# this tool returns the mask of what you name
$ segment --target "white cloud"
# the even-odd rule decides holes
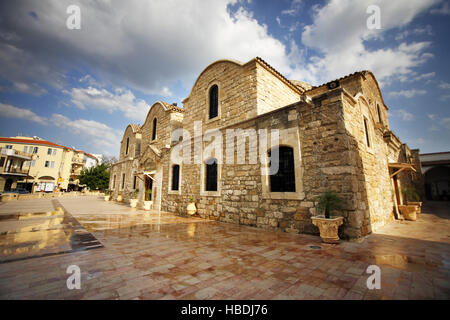
[[[443,128],[448,129],[450,130],[450,117],[446,117],[440,118],[438,115],[434,114],[428,114],[428,117],[433,121],[431,127],[428,129],[431,131],[439,131],[443,129]]]
[[[423,80],[427,80],[426,84],[427,83],[431,80],[428,79],[435,77],[436,73],[434,72],[427,73],[418,75],[417,74],[416,72],[411,72],[411,74],[398,77],[401,82],[414,82]]]
[[[389,95],[393,96],[409,98],[413,98],[415,96],[419,95],[423,95],[427,93],[427,91],[425,90],[412,89],[410,90],[403,90],[390,92]]]
[[[397,113],[401,118],[404,121],[410,121],[414,120],[414,115],[411,113],[403,109],[401,109],[397,111]]]
[[[446,82],[440,82],[442,83],[438,86],[442,89],[450,89],[450,83]]]
[[[366,12],[367,6],[374,4],[372,0],[353,1],[349,0],[332,0],[322,7],[316,7],[312,24],[305,27],[302,36],[302,43],[308,47],[316,50],[319,54],[308,61],[302,61],[296,65],[294,73],[297,79],[304,79],[314,83],[327,81],[353,72],[357,70],[366,69],[373,71],[379,80],[386,81],[390,78],[397,77],[411,73],[413,69],[428,60],[432,55],[424,51],[430,47],[431,42],[424,42],[402,43],[396,47],[377,49],[368,49],[366,41],[381,39],[385,31],[408,25],[415,17],[441,0],[381,0],[376,3],[381,8],[381,30],[368,30],[366,21],[369,16]]]
[[[247,11],[241,7],[231,13],[228,4],[244,5],[233,0],[203,1],[192,0],[178,1],[173,0],[155,1],[127,0],[94,1],[64,0],[58,1],[42,0],[40,1],[13,1],[0,3],[0,29],[6,34],[16,33],[20,41],[8,36],[0,48],[0,75],[14,74],[17,82],[44,81],[54,86],[64,84],[66,74],[72,69],[77,69],[81,65],[89,69],[101,79],[109,79],[106,85],[136,89],[148,94],[170,95],[169,87],[176,81],[180,80],[190,88],[195,78],[204,67],[215,60],[225,58],[236,59],[244,62],[256,56],[262,56],[284,74],[290,71],[285,48],[282,42],[269,35],[266,25],[261,24]],[[65,25],[66,9],[69,4],[78,4],[82,9],[81,30],[68,30]],[[36,17],[30,16],[29,11],[35,12]]]
[[[27,120],[38,123],[44,125],[48,124],[46,118],[37,115],[32,111],[28,109],[25,109],[17,107],[7,104],[0,103],[0,117],[7,118],[11,118],[18,119]]]
[[[441,125],[445,127],[445,128],[450,130],[450,117],[445,117],[447,118],[444,118],[440,121]]]
[[[301,7],[302,1],[303,0],[292,0],[291,5],[290,3],[290,8],[285,10],[282,10],[281,14],[285,15],[289,15],[294,16],[298,13]]]
[[[431,25],[427,25],[423,27],[418,27],[412,30],[406,30],[398,34],[395,38],[395,40],[400,41],[404,39],[410,35],[417,35],[415,36],[425,35],[429,36],[433,35],[432,28],[432,26]]]
[[[444,102],[450,100],[450,94],[445,94],[447,95],[442,95],[440,98],[440,100]]]
[[[439,8],[435,8],[429,11],[433,14],[448,15],[450,15],[450,6],[449,2],[444,2],[442,6]]]
[[[149,110],[148,104],[143,99],[137,99],[133,93],[129,90],[121,89],[116,89],[112,92],[102,88],[99,89],[92,86],[87,87],[89,88],[72,88],[71,91],[65,91],[71,98],[72,103],[81,109],[92,108],[108,111],[106,112],[111,113],[118,111],[122,112],[126,118],[133,120],[141,120],[145,118]]]
[[[92,120],[80,119],[76,120],[72,120],[65,116],[60,114],[52,114],[51,120],[55,125],[66,130],[70,130],[70,132],[83,138],[97,150],[96,152],[104,152],[113,148],[117,149],[120,143],[122,132],[119,131],[110,127],[105,124]]]

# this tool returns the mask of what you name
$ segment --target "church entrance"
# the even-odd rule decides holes
[[[145,178],[145,195],[147,195],[147,190],[152,190],[151,192],[149,201],[152,201],[154,197],[153,190],[153,179],[150,177],[146,175]],[[147,198],[146,199],[147,201]]]

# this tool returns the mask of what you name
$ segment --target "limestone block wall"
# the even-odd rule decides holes
[[[203,131],[228,125],[256,116],[257,112],[256,99],[257,94],[256,89],[256,63],[254,61],[244,65],[228,61],[220,61],[210,66],[202,72],[194,85],[188,98],[183,101],[185,110],[183,122],[183,128],[187,130],[192,134],[193,132],[194,121],[203,121]],[[209,90],[215,83],[218,87],[219,97],[219,116],[214,119],[208,119],[209,113]]]
[[[149,144],[151,144],[159,150],[161,150],[163,146],[170,143],[170,139],[172,131],[170,124],[170,112],[165,110],[161,103],[157,102],[151,108],[143,125],[141,129],[142,133],[142,140],[141,151],[143,154],[146,150]],[[153,123],[155,118],[157,119],[156,132],[156,139],[152,141]]]
[[[136,154],[136,150],[141,142],[141,134],[142,133],[133,131],[133,130],[130,124],[126,129],[124,133],[123,138],[121,142],[121,146],[120,150],[119,161],[125,160],[127,158],[134,158]],[[126,152],[127,150],[127,139],[129,139],[128,148],[128,153]]]
[[[369,201],[367,197],[366,184],[362,182],[363,162],[359,154],[355,137],[347,129],[344,113],[344,94],[341,89],[315,97],[312,104],[300,102],[257,117],[257,118],[222,129],[238,128],[259,130],[263,128],[280,129],[281,145],[288,145],[294,148],[296,184],[296,193],[273,194],[267,191],[267,177],[261,174],[261,166],[259,161],[255,164],[219,164],[219,192],[215,195],[203,193],[201,166],[197,164],[182,165],[181,191],[178,195],[170,194],[164,195],[162,209],[176,212],[184,216],[189,194],[195,197],[199,215],[204,218],[239,224],[254,226],[267,229],[279,229],[289,232],[318,234],[318,230],[311,222],[311,216],[315,214],[314,201],[318,195],[328,190],[333,190],[346,200],[344,216],[345,220],[341,236],[348,238],[360,237],[370,232],[370,220],[368,212]],[[247,145],[245,155],[248,160],[249,150]]]
[[[358,191],[357,195],[358,199],[358,210],[360,210],[363,218],[361,221],[357,221],[357,225],[361,227],[361,235],[365,235],[373,231],[376,227],[381,226],[393,220],[394,196],[388,166],[388,153],[387,146],[383,138],[383,131],[376,127],[376,123],[363,96],[356,101],[351,99],[347,99],[344,104],[345,118],[346,128],[354,140],[355,156],[361,160],[355,163],[358,169],[357,178]],[[368,144],[365,130],[364,119],[366,119],[369,140]]]
[[[300,93],[297,92],[290,87],[274,74],[258,63],[256,66],[257,90],[257,114],[259,115],[285,106],[291,104],[300,100]]]

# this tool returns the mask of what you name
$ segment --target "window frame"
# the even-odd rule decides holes
[[[211,120],[217,118],[219,115],[219,88],[217,84],[213,84],[209,89],[208,96],[209,94],[208,113],[208,120]],[[215,110],[212,109],[213,105],[213,90],[215,90],[215,98],[214,96],[215,104]],[[213,117],[212,114],[212,110],[215,111],[215,115]]]
[[[269,160],[270,158],[271,151],[277,148],[279,149],[279,169],[276,175],[269,175],[269,191],[272,193],[276,192],[295,193],[296,191],[295,171],[295,167],[294,148],[288,146],[282,145],[271,147],[268,153]],[[288,161],[281,156],[289,152],[291,159],[287,159],[292,161],[289,168],[287,168],[293,172],[284,172],[287,174],[293,174],[293,190],[285,184],[280,183],[280,180],[283,180],[283,175],[280,174],[280,170],[283,164]],[[276,182],[276,188],[274,185]],[[291,185],[292,187],[292,182]]]
[[[151,141],[156,141],[158,137],[157,134],[157,128],[158,124],[157,117],[154,117],[152,123],[152,132]]]
[[[221,115],[222,111],[221,104],[223,93],[221,89],[221,85],[220,81],[216,80],[213,80],[208,86],[206,90],[205,95],[206,109],[204,115],[204,123],[209,123],[217,121],[221,119]],[[210,95],[211,89],[215,86],[217,86],[217,116],[213,118],[210,118]]]
[[[305,196],[303,182],[304,167],[302,162],[301,145],[300,133],[298,127],[291,127],[282,131],[279,136],[279,142],[276,146],[267,145],[266,156],[266,163],[261,163],[261,182],[262,188],[261,197],[262,199],[285,200],[304,200]],[[268,151],[278,146],[285,146],[293,148],[295,181],[295,192],[270,192],[270,183]],[[270,136],[268,135],[268,143],[270,140]]]
[[[218,160],[217,158],[211,157],[206,160],[204,160],[201,166],[200,178],[201,180],[201,188],[200,195],[203,196],[207,196],[220,197],[221,195],[221,185],[222,169],[222,165]],[[217,190],[207,190],[207,162],[211,159],[216,159],[216,184]]]

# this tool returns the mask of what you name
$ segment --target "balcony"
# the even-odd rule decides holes
[[[28,169],[21,168],[23,169],[18,168],[14,168],[10,167],[11,168],[0,168],[0,174],[7,175],[25,176],[29,175],[28,174]]]
[[[75,165],[84,165],[86,162],[82,159],[73,158],[72,160],[72,164]]]
[[[31,154],[22,152],[14,149],[1,148],[0,153],[2,155],[10,157],[14,157],[26,160],[31,160],[32,156]]]

